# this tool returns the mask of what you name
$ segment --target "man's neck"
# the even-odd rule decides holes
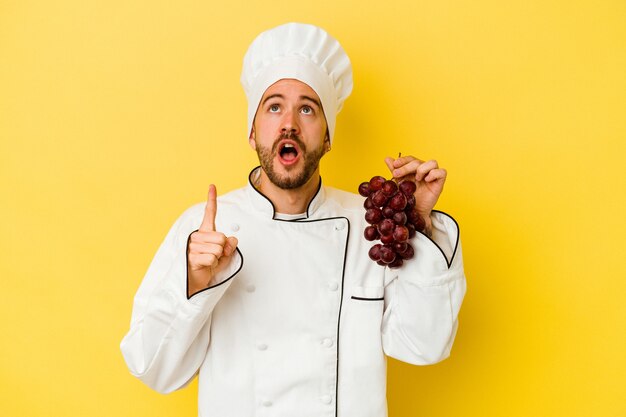
[[[271,182],[263,170],[261,169],[258,183],[255,184],[256,188],[272,202],[276,212],[286,214],[299,214],[305,212],[308,205],[316,193],[320,182],[319,167],[307,182],[299,188],[293,189],[282,189]]]

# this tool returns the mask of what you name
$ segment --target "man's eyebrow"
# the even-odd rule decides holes
[[[304,95],[301,95],[300,98],[302,100],[307,100],[312,102],[316,104],[318,106],[316,107],[322,108],[321,103],[316,99],[312,97]]]
[[[284,96],[280,94],[273,94],[263,99],[262,105],[263,104],[264,104],[269,100],[275,98],[279,98],[284,99]]]

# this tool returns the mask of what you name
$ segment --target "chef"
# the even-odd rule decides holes
[[[260,166],[250,172],[247,186],[219,197],[211,184],[206,202],[191,207],[175,222],[157,252],[135,297],[130,328],[120,346],[131,373],[159,392],[167,393],[184,387],[198,374],[199,415],[226,417],[269,416],[308,417],[386,417],[386,355],[416,365],[432,364],[447,358],[457,330],[457,317],[466,290],[458,225],[452,217],[433,208],[443,188],[447,172],[434,161],[423,161],[410,156],[385,159],[391,177],[415,181],[417,208],[426,221],[426,228],[410,239],[416,256],[397,269],[378,265],[367,257],[371,242],[365,241],[363,197],[322,185],[319,162],[332,145],[337,114],[352,89],[351,63],[339,42],[316,26],[291,23],[260,33],[245,54],[241,79],[247,97],[249,143],[259,156]]]

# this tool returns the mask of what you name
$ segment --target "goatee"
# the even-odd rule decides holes
[[[318,168],[320,160],[324,153],[324,146],[312,150],[309,154],[306,150],[306,146],[297,134],[284,134],[277,138],[271,149],[262,147],[257,143],[256,149],[260,164],[270,181],[279,188],[287,190],[299,188],[308,182],[313,174]],[[279,142],[284,139],[290,139],[297,143],[300,149],[304,165],[300,172],[294,172],[293,175],[286,175],[282,176],[275,171],[273,165],[273,161],[278,152],[278,148]]]

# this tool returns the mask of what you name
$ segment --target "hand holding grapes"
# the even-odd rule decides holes
[[[380,265],[395,268],[401,267],[405,261],[414,257],[415,253],[409,241],[418,230],[430,236],[431,226],[430,214],[442,191],[446,176],[446,171],[439,168],[436,161],[423,162],[410,156],[396,159],[388,158],[384,159],[393,175],[393,180],[387,180],[381,176],[376,176],[359,185],[358,192],[364,197],[365,219],[368,224],[363,233],[364,238],[369,241],[381,241],[371,247],[368,254],[371,259]]]
[[[215,221],[217,209],[216,189],[214,185],[210,185],[203,220],[198,230],[190,235],[187,251],[188,253],[188,296],[189,296],[209,286],[215,275],[218,269],[218,265],[223,264],[222,260],[229,257],[235,252],[238,242],[235,237],[226,237],[222,232],[216,232]]]
[[[423,161],[411,156],[403,156],[396,159],[387,156],[385,161],[393,176],[398,182],[409,180],[413,181],[416,185],[415,198],[416,202],[415,206],[421,217],[425,220],[426,224],[425,229],[428,235],[431,229],[430,214],[436,203],[442,191],[447,175],[447,170],[440,168],[435,160]]]

